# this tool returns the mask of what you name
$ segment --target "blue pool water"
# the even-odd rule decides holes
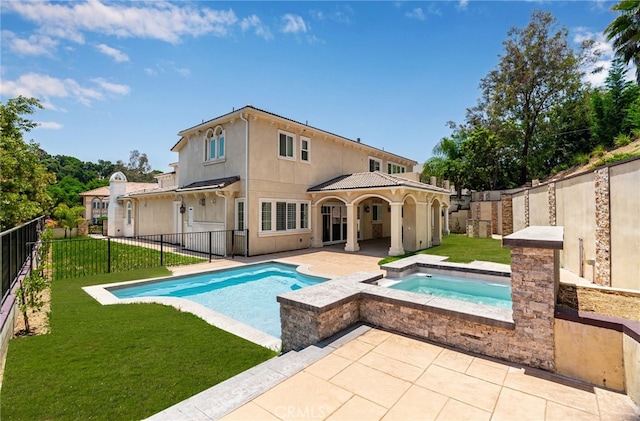
[[[179,297],[188,299],[280,339],[281,333],[279,305],[276,300],[277,295],[299,289],[325,281],[324,278],[303,275],[297,272],[294,266],[276,263],[264,263],[185,277],[153,283],[110,290],[117,298],[127,298],[157,296]]]
[[[510,284],[455,277],[440,275],[431,275],[430,278],[427,274],[419,273],[410,275],[400,278],[401,282],[390,286],[390,288],[460,300],[506,308],[510,309],[512,305]]]

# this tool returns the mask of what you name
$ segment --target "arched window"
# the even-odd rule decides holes
[[[100,200],[98,199],[94,199],[92,202],[92,208],[95,209],[100,209]]]
[[[226,147],[225,142],[225,132],[222,126],[216,126],[216,128],[207,130],[205,137],[205,160],[208,161],[214,160],[221,159],[225,157],[225,151]]]
[[[130,225],[131,225],[132,221],[132,203],[133,202],[129,201],[127,203],[127,224]]]

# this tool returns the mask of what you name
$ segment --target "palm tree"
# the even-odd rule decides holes
[[[636,0],[623,0],[612,7],[612,10],[621,13],[604,31],[609,41],[613,41],[613,45],[617,56],[621,57],[626,64],[632,61],[636,68],[636,81],[640,86],[640,1]]]

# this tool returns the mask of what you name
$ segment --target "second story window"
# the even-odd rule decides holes
[[[392,163],[388,163],[388,169],[387,173],[389,174],[404,173],[406,172],[406,167],[401,165]]]
[[[283,132],[279,132],[279,136],[278,151],[279,156],[285,158],[294,158],[294,135],[289,133]]]
[[[98,199],[94,199],[92,202],[92,208],[95,209],[99,209],[100,207],[100,201]]]
[[[305,137],[301,137],[300,142],[300,160],[304,162],[309,162],[309,159],[310,139]]]
[[[209,161],[214,160],[221,159],[225,157],[225,134],[224,130],[221,126],[217,126],[214,130],[208,130],[205,136],[205,161]]]
[[[370,157],[369,160],[369,171],[372,172],[376,171],[380,171],[382,166],[382,161],[378,159]]]

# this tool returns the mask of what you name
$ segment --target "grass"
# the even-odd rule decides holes
[[[182,313],[171,307],[154,304],[135,304],[102,306],[82,290],[81,286],[169,275],[164,267],[82,278],[55,280],[52,284],[51,334],[13,339],[10,343],[0,398],[2,420],[86,420],[143,419],[276,355],[276,353],[214,327],[189,313]]]
[[[203,262],[204,259],[167,252],[162,252],[162,263],[160,257],[160,251],[155,249],[127,244],[116,241],[107,242],[108,240],[80,237],[68,240],[57,240],[53,242],[52,251],[52,270],[54,279],[64,279],[75,277],[99,274],[121,272],[136,269],[189,264]]]
[[[475,260],[492,262],[506,264],[510,264],[510,250],[507,248],[503,248],[501,240],[497,240],[489,238],[470,238],[463,234],[452,234],[444,236],[440,245],[413,253],[409,253],[402,256],[388,257],[378,262],[379,266],[399,259],[405,257],[417,254],[426,254],[433,255],[448,256],[450,262],[467,263]]]

